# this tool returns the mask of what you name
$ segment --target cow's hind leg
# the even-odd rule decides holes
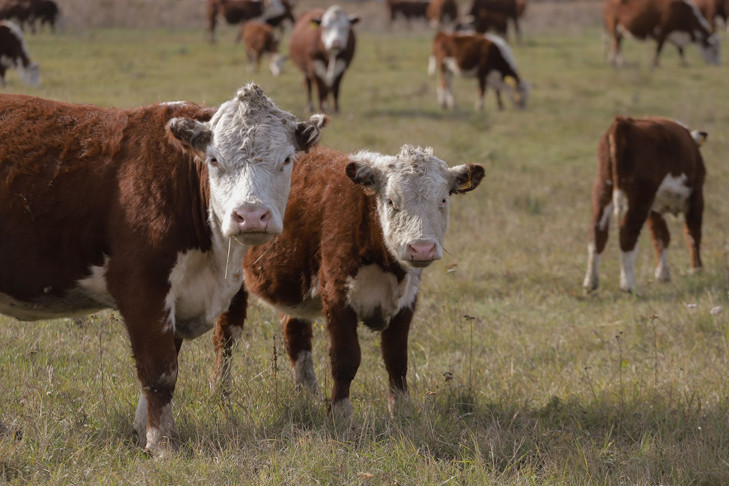
[[[294,372],[295,385],[308,389],[315,396],[320,397],[321,393],[315,372],[312,351],[312,322],[306,320],[294,318],[288,315],[282,315],[281,321],[283,326],[284,344]]]
[[[381,346],[382,354],[389,377],[388,406],[390,413],[394,413],[395,407],[399,399],[407,395],[407,381],[406,377],[408,360],[408,338],[410,325],[414,312],[414,307],[402,309],[390,322],[388,326],[381,334]]]
[[[670,273],[667,258],[667,251],[670,241],[670,234],[665,220],[662,215],[654,211],[651,211],[647,220],[651,235],[653,244],[655,250],[657,262],[655,270],[655,281],[666,282],[670,281]]]
[[[588,254],[587,269],[584,281],[583,286],[586,291],[596,290],[599,285],[599,266],[600,256],[604,249],[608,238],[609,227],[613,212],[612,194],[611,193],[612,186],[606,182],[598,180],[593,188],[593,210],[590,231],[590,241],[588,245]]]
[[[247,304],[247,293],[244,288],[241,288],[238,293],[234,296],[228,310],[224,313],[220,315],[216,321],[214,329],[213,342],[216,354],[216,380],[220,386],[223,397],[225,398],[229,397],[232,390],[231,364],[233,348],[241,336],[246,316]]]
[[[620,274],[620,286],[621,290],[632,292],[636,287],[635,264],[637,253],[637,242],[643,225],[647,219],[650,208],[650,203],[640,202],[628,207],[624,217],[620,224],[621,273]],[[622,206],[622,202],[613,202],[617,206]]]
[[[704,202],[701,188],[697,188],[694,192],[691,197],[688,210],[685,214],[685,239],[690,252],[691,262],[691,270],[695,272],[702,268],[702,263],[700,253],[700,249],[702,234],[702,223]]]

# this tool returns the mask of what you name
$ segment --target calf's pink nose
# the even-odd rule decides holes
[[[241,232],[261,232],[266,231],[269,222],[271,218],[271,214],[269,210],[265,209],[253,209],[249,210],[238,210],[233,213],[233,218]]]
[[[412,260],[417,261],[429,261],[434,259],[435,255],[436,247],[435,243],[429,242],[415,242],[408,245],[409,254]]]

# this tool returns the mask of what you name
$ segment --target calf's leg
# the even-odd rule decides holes
[[[220,384],[223,397],[228,398],[232,390],[231,364],[233,347],[241,336],[246,316],[247,304],[247,293],[244,288],[241,288],[238,293],[234,296],[228,310],[219,316],[215,323],[214,330],[213,340],[216,356],[216,381]]]
[[[607,241],[610,222],[613,212],[612,194],[611,193],[612,185],[604,183],[598,178],[593,188],[593,210],[590,231],[590,241],[588,245],[588,259],[586,275],[583,284],[584,289],[588,291],[596,290],[599,285],[599,266],[600,256],[604,249]]]
[[[349,398],[351,383],[355,376],[361,361],[361,355],[357,332],[357,316],[353,309],[345,305],[340,305],[327,308],[325,312],[329,337],[329,354],[331,370],[333,381],[331,400],[331,408],[333,415],[345,418],[351,417],[352,407]]]
[[[702,267],[702,263],[700,255],[700,249],[702,234],[702,226],[703,208],[704,204],[702,190],[699,188],[694,191],[689,202],[689,207],[685,215],[685,239],[690,252],[691,264],[692,271],[699,271]]]
[[[407,383],[408,345],[408,338],[410,325],[414,312],[414,304],[411,308],[401,309],[391,320],[388,326],[381,334],[381,346],[382,354],[389,380],[388,401],[388,407],[391,414],[394,412],[397,401],[408,393]]]
[[[656,255],[657,263],[656,262],[655,277],[656,281],[665,282],[670,281],[670,273],[667,258],[667,251],[670,241],[670,234],[665,220],[662,215],[654,211],[650,211],[647,221]]]
[[[315,374],[312,351],[312,323],[306,320],[294,318],[288,315],[283,314],[281,320],[283,327],[284,342],[287,354],[294,372],[295,383],[298,386],[304,387],[317,397],[321,395],[318,382]]]

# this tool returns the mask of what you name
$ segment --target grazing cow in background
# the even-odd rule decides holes
[[[437,90],[437,100],[443,108],[455,108],[455,100],[452,90],[452,76],[477,77],[479,85],[479,94],[475,109],[483,110],[485,90],[488,85],[495,90],[498,107],[502,111],[503,105],[501,94],[502,89],[510,92],[514,105],[522,109],[526,106],[529,90],[528,86],[519,76],[511,50],[504,40],[499,37],[492,35],[437,32],[433,40],[432,51],[429,63],[429,74],[434,75],[437,68],[440,72],[440,78]]]
[[[165,103],[139,108],[121,109],[69,104],[20,95],[0,95],[0,258],[0,313],[28,321],[81,315],[107,308],[118,308],[127,329],[142,391],[133,423],[147,451],[162,456],[174,448],[177,434],[170,405],[178,373],[177,356],[184,339],[193,339],[211,328],[219,314],[226,311],[242,284],[241,258],[250,245],[262,244],[282,231],[294,155],[315,145],[327,118],[318,114],[303,122],[276,107],[257,85],[248,85],[215,110],[184,102]]]
[[[474,0],[466,14],[472,19],[475,31],[480,33],[484,33],[488,30],[496,30],[499,34],[506,35],[507,31],[508,19],[513,22],[517,40],[520,43],[522,39],[519,23],[519,18],[523,17],[526,8],[526,4],[525,0]]]
[[[458,17],[458,6],[455,0],[432,0],[428,3],[426,14],[431,24],[435,28],[439,28],[443,25],[452,23],[456,21]]]
[[[693,0],[701,13],[707,21],[712,32],[716,32],[716,17],[721,18],[727,28],[727,20],[729,13],[729,0]]]
[[[218,15],[222,14],[228,24],[237,24],[255,19],[266,21],[286,14],[286,8],[282,0],[207,0],[207,16],[209,39],[211,43],[215,43],[215,31]]]
[[[56,23],[59,15],[59,9],[55,1],[51,0],[32,0],[31,9],[32,7],[30,22],[32,31],[35,31],[36,21],[38,21],[41,29],[47,24],[48,24],[52,32],[55,32]]]
[[[31,0],[6,0],[2,3],[0,3],[0,20],[12,20],[23,30],[26,22],[31,22],[33,14]]]
[[[248,59],[249,66],[253,68],[254,72],[257,72],[260,65],[260,59],[265,54],[270,56],[269,68],[274,76],[280,76],[285,58],[279,54],[278,50],[279,40],[274,36],[273,27],[267,24],[258,22],[246,22],[241,28],[241,35]]]
[[[9,20],[0,21],[0,84],[5,88],[5,74],[7,69],[14,68],[18,70],[19,76],[22,82],[28,85],[37,86],[39,82],[40,70],[38,64],[31,61],[28,50],[22,31],[17,25]]]
[[[409,25],[412,19],[419,20],[417,19],[427,20],[428,18],[427,11],[430,4],[430,0],[387,0],[387,6],[389,14],[389,23],[391,26],[398,16],[403,17]]]
[[[682,61],[685,65],[684,47],[693,42],[697,43],[700,52],[706,64],[719,64],[719,39],[712,31],[707,21],[692,0],[605,0],[604,11],[604,21],[608,36],[612,39],[609,55],[610,61],[617,66],[624,65],[624,59],[621,52],[621,42],[624,36],[629,35],[639,39],[654,38],[657,43],[653,64],[657,66],[660,53],[666,40],[676,45]]]
[[[630,118],[618,116],[600,140],[598,151],[598,171],[592,191],[593,211],[590,232],[587,273],[583,285],[589,291],[597,289],[599,282],[598,268],[600,257],[606,245],[610,220],[613,214],[618,225],[621,256],[620,289],[631,292],[636,286],[635,267],[638,237],[647,219],[657,258],[655,277],[657,281],[669,281],[670,275],[666,253],[671,238],[663,214],[669,212],[675,215],[683,212],[685,219],[685,234],[691,257],[691,270],[701,269],[700,252],[702,217],[704,203],[702,189],[706,173],[699,146],[707,136],[706,132],[690,131],[684,126],[671,120],[660,118]]]
[[[325,10],[317,9],[304,13],[298,18],[291,35],[289,49],[290,60],[303,72],[307,95],[307,109],[313,112],[312,84],[316,84],[318,92],[320,110],[324,111],[328,106],[327,99],[331,91],[334,111],[339,112],[339,93],[341,81],[354,56],[356,43],[355,31],[351,28],[360,20],[358,16],[347,15],[339,6],[334,5]]]
[[[451,195],[465,193],[476,188],[484,176],[483,166],[470,164],[449,168],[429,150],[405,145],[396,157],[362,150],[350,156],[328,149],[317,149],[297,161],[292,178],[292,189],[282,235],[264,246],[251,249],[244,258],[245,287],[225,314],[216,322],[215,341],[223,390],[229,389],[229,370],[230,348],[241,330],[245,316],[246,290],[287,315],[282,319],[286,350],[295,373],[295,382],[318,394],[319,390],[312,359],[312,321],[320,317],[326,318],[329,337],[329,352],[333,385],[331,399],[332,411],[345,416],[351,414],[350,385],[360,365],[360,350],[357,334],[358,322],[363,322],[370,330],[381,331],[381,349],[389,379],[389,404],[393,406],[398,394],[407,393],[407,349],[410,324],[414,313],[422,270],[442,256],[444,237],[447,229]]]

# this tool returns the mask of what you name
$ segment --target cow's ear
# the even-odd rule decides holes
[[[321,25],[322,19],[320,18],[312,18],[311,21],[312,27],[317,27]]]
[[[705,131],[697,130],[693,130],[692,132],[691,130],[691,135],[695,142],[696,142],[697,146],[701,147],[708,137],[708,133]]]
[[[449,169],[449,177],[450,187],[449,192],[452,194],[462,194],[470,191],[474,189],[479,185],[485,174],[485,170],[481,165],[475,164],[464,164]]]
[[[185,118],[172,118],[168,123],[168,129],[172,136],[182,144],[185,148],[191,148],[197,152],[204,152],[212,140],[213,134],[208,124],[193,119]]]
[[[356,24],[360,21],[360,17],[357,15],[352,15],[348,17],[348,19],[351,25],[355,25]]]
[[[298,123],[295,132],[295,137],[298,151],[307,151],[318,143],[321,137],[321,130],[328,125],[329,119],[327,116],[320,114],[316,114],[311,116],[308,120]]]
[[[379,171],[366,161],[350,158],[350,161],[347,165],[345,170],[348,177],[354,182],[365,187],[366,188],[376,192],[379,185]]]

